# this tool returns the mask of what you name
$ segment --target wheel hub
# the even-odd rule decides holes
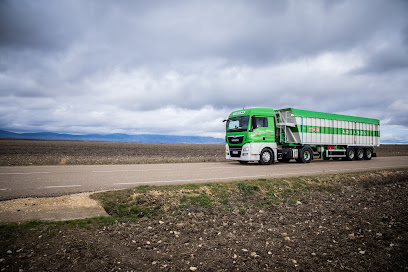
[[[262,154],[262,158],[264,162],[269,162],[271,158],[271,156],[269,152],[265,152]]]

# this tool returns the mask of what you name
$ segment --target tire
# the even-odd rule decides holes
[[[367,160],[371,160],[372,156],[372,149],[370,148],[366,148],[368,149],[364,149],[364,159]]]
[[[333,157],[332,159],[336,161],[337,161],[341,158],[337,157]]]
[[[364,150],[362,148],[358,148],[356,151],[355,159],[358,160],[362,160],[364,157]]]
[[[297,162],[302,163],[310,163],[313,159],[313,150],[309,147],[304,147],[300,150],[299,154],[299,158],[296,159]]]
[[[240,164],[248,164],[250,162],[246,161],[239,161]]]
[[[273,163],[274,161],[274,155],[271,149],[267,148],[265,148],[261,151],[260,156],[259,164],[264,165],[269,165]]]
[[[352,148],[348,148],[346,151],[346,159],[347,161],[351,161],[355,159],[355,150]]]

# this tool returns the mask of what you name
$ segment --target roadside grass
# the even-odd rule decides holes
[[[216,209],[222,212],[236,211],[240,214],[245,214],[248,209],[255,208],[269,208],[275,205],[290,204],[300,204],[311,200],[315,194],[330,194],[338,192],[347,186],[372,180],[389,178],[400,175],[407,176],[408,170],[395,170],[329,175],[266,179],[249,180],[230,182],[160,186],[140,186],[135,188],[117,191],[105,192],[93,194],[91,197],[101,202],[108,214],[123,220],[133,220],[144,217],[171,216],[185,210],[198,211],[209,209]]]
[[[9,233],[46,227],[51,227],[63,226],[69,228],[97,228],[101,226],[129,222],[134,222],[144,217],[149,218],[155,217],[178,216],[184,212],[204,212],[211,209],[221,212],[229,213],[233,212],[240,215],[244,215],[252,209],[267,209],[277,205],[293,205],[310,202],[318,194],[325,194],[329,195],[344,190],[349,186],[368,186],[372,183],[406,181],[408,177],[408,169],[389,170],[331,175],[311,176],[284,178],[249,180],[229,182],[157,186],[141,186],[129,189],[96,193],[90,196],[94,199],[99,201],[110,216],[105,216],[86,219],[55,222],[34,221],[22,224],[8,224],[0,225],[0,237],[5,237]]]

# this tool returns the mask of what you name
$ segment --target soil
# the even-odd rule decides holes
[[[203,144],[167,144],[145,143],[98,142],[70,141],[32,140],[14,140],[0,139],[0,166],[29,165],[74,165],[85,164],[89,165],[106,164],[128,164],[157,163],[210,162],[225,161],[225,145]]]
[[[30,198],[16,199],[0,202],[0,223],[21,222],[25,222],[33,220],[42,220],[59,221],[77,219],[81,219],[100,216],[106,216],[107,214],[101,205],[96,201],[89,197],[91,193],[82,193],[77,194],[48,198]]]
[[[198,207],[181,210],[171,216],[143,218],[135,222],[85,226],[46,224],[9,231],[4,227],[0,232],[0,271],[196,271],[381,271],[408,271],[408,175],[406,170],[399,175],[389,174],[364,176],[356,174],[357,179],[344,184],[332,193],[315,191],[301,199],[297,204],[273,205],[267,208],[250,205],[245,213],[234,210],[225,210],[220,206],[209,208]]]
[[[225,146],[213,144],[160,144],[138,143],[102,142],[66,141],[36,140],[16,140],[0,139],[0,166],[29,165],[69,165],[86,164],[90,165],[97,164],[129,164],[152,163],[172,163],[195,162],[212,162],[225,161]],[[404,156],[408,155],[408,145],[382,145],[374,149],[378,156]]]

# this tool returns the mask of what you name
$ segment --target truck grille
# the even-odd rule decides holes
[[[242,135],[236,135],[232,136],[228,136],[228,142],[231,144],[241,144],[243,142],[244,136]]]

